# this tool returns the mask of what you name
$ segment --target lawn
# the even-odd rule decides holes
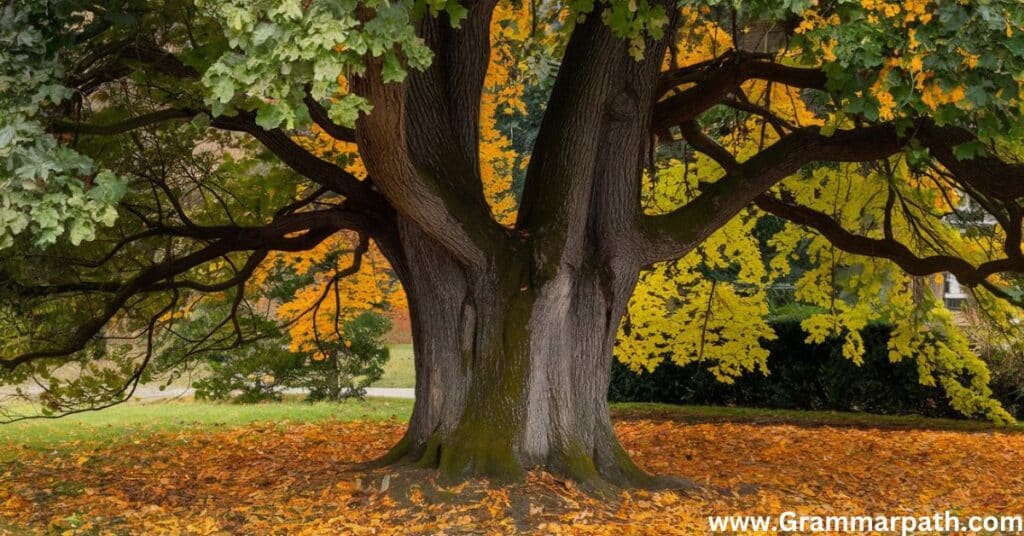
[[[617,433],[628,452],[641,467],[653,473],[686,477],[697,487],[684,491],[631,491],[598,498],[546,473],[531,473],[525,481],[499,489],[478,481],[451,489],[438,485],[430,469],[368,469],[361,463],[381,456],[402,434],[412,401],[374,399],[337,405],[294,402],[245,406],[184,402],[129,405],[55,421],[30,421],[0,427],[0,534],[190,533],[357,533],[373,529],[377,534],[534,532],[584,534],[620,533],[641,526],[655,534],[704,534],[707,514],[798,512],[828,514],[929,514],[950,510],[962,515],[1024,512],[1024,436],[1019,429],[996,429],[983,423],[828,412],[797,412],[736,408],[686,407],[622,403],[613,407]]]
[[[373,387],[404,388],[410,388],[415,386],[415,370],[413,356],[413,348],[411,344],[393,344],[389,345],[390,357],[388,361],[385,365],[383,375],[378,381],[373,384]]]
[[[292,401],[277,403],[246,405],[182,401],[168,402],[131,403],[96,412],[88,412],[57,419],[41,419],[21,421],[0,426],[0,461],[10,460],[22,449],[64,449],[84,442],[99,443],[118,441],[131,441],[158,433],[190,432],[200,434],[258,423],[310,423],[328,420],[347,421],[359,420],[376,421],[396,420],[405,422],[411,413],[412,401],[400,399],[368,399],[335,404]]]

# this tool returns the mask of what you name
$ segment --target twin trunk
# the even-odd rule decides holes
[[[607,394],[615,336],[637,274],[613,274],[605,268],[563,270],[542,282],[531,281],[530,264],[512,255],[473,278],[429,239],[403,239],[405,266],[403,278],[409,299],[416,355],[416,402],[407,434],[388,456],[390,460],[410,460],[425,466],[438,467],[445,476],[453,478],[475,475],[517,479],[526,470],[538,466],[580,481],[605,481],[620,485],[647,485],[648,477],[633,464],[616,439],[608,413]]]

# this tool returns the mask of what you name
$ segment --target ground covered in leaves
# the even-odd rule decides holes
[[[47,451],[27,448],[13,460],[0,462],[0,533],[105,534],[109,533],[268,534],[514,533],[519,532],[705,534],[708,515],[781,513],[923,515],[952,510],[962,515],[1024,513],[1024,434],[981,431],[906,430],[856,427],[802,426],[778,423],[682,422],[667,415],[624,414],[616,422],[621,440],[640,465],[651,472],[687,476],[703,488],[689,493],[631,491],[603,501],[545,473],[531,474],[525,483],[495,489],[478,482],[447,489],[433,484],[430,472],[414,470],[365,472],[353,466],[380,455],[402,435],[403,422],[333,421],[277,425],[258,424],[204,433],[189,431],[159,433],[123,443],[77,444],[75,448]]]

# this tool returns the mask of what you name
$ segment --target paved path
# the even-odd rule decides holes
[[[367,389],[367,396],[371,397],[390,398],[415,399],[415,388],[385,388],[371,387]]]

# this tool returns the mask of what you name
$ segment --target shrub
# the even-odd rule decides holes
[[[380,378],[383,372],[383,367],[389,358],[389,351],[382,338],[390,330],[390,320],[383,316],[375,313],[364,313],[344,324],[344,339],[330,344],[318,359],[310,359],[306,365],[304,373],[298,379],[297,386],[308,388],[310,400],[330,400],[335,401],[351,397],[364,398],[366,388]]]
[[[1024,337],[1021,333],[1014,337],[992,327],[992,323],[981,317],[979,312],[973,308],[966,308],[963,313],[963,319],[966,324],[965,330],[975,350],[989,366],[991,377],[990,384],[996,398],[1002,402],[1006,410],[1020,418],[1024,418]]]
[[[208,360],[210,375],[192,383],[198,399],[225,400],[241,403],[251,403],[279,400],[287,389],[296,388],[308,391],[307,399],[339,401],[349,397],[365,397],[366,387],[378,380],[389,357],[383,338],[390,328],[390,321],[381,314],[366,312],[344,323],[340,340],[324,343],[318,353],[300,353],[289,351],[281,337],[270,337]]]
[[[950,417],[958,415],[948,404],[941,388],[920,385],[916,363],[909,361],[890,363],[887,346],[891,328],[885,325],[870,325],[862,332],[866,348],[863,365],[859,366],[842,356],[841,342],[837,341],[818,345],[805,342],[806,335],[796,318],[771,322],[779,338],[767,344],[769,375],[751,373],[740,377],[732,384],[720,383],[700,362],[681,367],[669,362],[663,363],[651,373],[636,373],[618,362],[614,365],[609,395],[611,401],[637,401],[682,404],[731,405],[787,409],[862,411],[885,414],[915,414]]]
[[[265,339],[235,350],[230,354],[219,355],[208,360],[209,375],[192,383],[196,398],[203,400],[229,400],[239,403],[252,403],[281,400],[282,391],[302,374],[307,356],[291,352],[281,344],[279,339]]]

